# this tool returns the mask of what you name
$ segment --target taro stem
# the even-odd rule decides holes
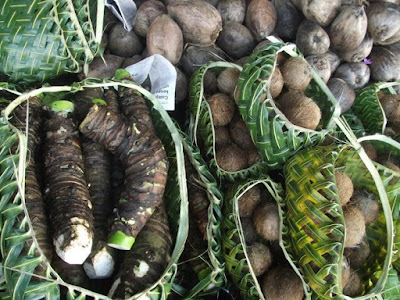
[[[77,128],[71,119],[67,117],[68,111],[73,110],[73,103],[66,101],[58,101],[53,103],[51,116],[46,120],[45,125],[46,134],[44,147],[45,183],[45,196],[49,209],[50,221],[53,237],[53,242],[56,252],[61,259],[70,264],[82,264],[90,254],[93,242],[93,220],[92,205],[89,194],[88,186],[85,179],[84,172],[84,163]]]
[[[94,105],[80,126],[81,132],[89,138],[104,145],[107,149],[120,158],[125,168],[125,182],[124,189],[118,201],[108,242],[109,246],[128,251],[132,246],[136,237],[162,200],[167,179],[168,163],[164,146],[151,130],[141,130],[136,123],[127,124],[122,117],[111,112],[104,106]]]

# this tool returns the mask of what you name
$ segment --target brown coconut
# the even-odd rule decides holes
[[[328,26],[336,16],[340,8],[341,4],[341,0],[298,0],[300,8],[304,15],[307,19],[315,22],[324,27]]]
[[[340,203],[341,206],[345,206],[350,200],[353,195],[354,189],[354,187],[351,179],[346,173],[338,171],[335,171],[335,179],[339,197]]]
[[[109,53],[115,55],[123,57],[131,57],[134,55],[139,54],[143,51],[144,47],[140,38],[135,32],[134,30],[128,31],[126,30],[120,21],[111,27],[108,37],[108,49]]]
[[[279,67],[277,66],[276,66],[272,74],[271,80],[269,88],[270,93],[272,98],[275,98],[279,96],[282,91],[284,84],[284,79]]]
[[[304,56],[315,54],[320,54],[324,53],[329,50],[330,44],[330,40],[328,34],[318,23],[307,20],[304,20],[300,25],[297,32],[296,37],[296,44],[299,49]]]
[[[244,217],[240,219],[244,238],[247,245],[250,245],[256,242],[258,239],[259,238],[255,230],[254,225],[250,217]]]
[[[161,1],[155,0],[148,0],[143,3],[137,10],[135,17],[133,21],[133,29],[138,35],[145,38],[152,22],[159,16],[167,13],[166,7]]]
[[[232,97],[222,93],[217,93],[208,97],[207,99],[211,112],[214,126],[223,126],[228,124],[232,120],[236,107],[236,105]]]
[[[276,25],[277,19],[275,8],[271,1],[267,0],[253,0],[248,4],[245,19],[245,24],[248,29],[252,32],[256,40],[260,41],[264,39],[272,33]]]
[[[351,272],[350,277],[348,282],[345,287],[344,285],[343,292],[343,294],[348,296],[353,297],[360,296],[362,292],[363,289],[361,279],[357,272],[353,269],[351,269]]]
[[[240,71],[236,68],[226,68],[219,74],[217,78],[217,82],[218,90],[223,93],[233,96],[236,85],[240,75]]]
[[[250,217],[252,214],[255,208],[260,202],[261,201],[260,188],[258,185],[254,185],[249,189],[239,198],[238,199],[238,205],[239,213],[240,217]]]
[[[362,213],[363,214],[366,225],[367,225],[375,221],[378,217],[380,213],[380,205],[377,199],[376,198],[375,194],[368,192],[364,190],[357,190],[354,194],[351,199],[351,205],[352,205],[358,208]]]
[[[357,207],[350,205],[346,205],[343,209],[343,213],[345,225],[345,229],[346,235],[344,245],[344,247],[354,247],[358,245],[364,237],[366,230],[365,222],[364,217],[361,211]]]
[[[272,258],[272,254],[268,246],[267,246],[259,242],[249,246],[246,249],[249,262],[256,277],[260,276],[265,273],[272,264],[273,259]]]
[[[312,78],[311,67],[307,61],[303,58],[299,57],[291,57],[285,61],[281,68],[281,70],[284,80],[285,87],[290,90],[303,91],[307,88]]]
[[[246,0],[219,0],[217,6],[216,6],[221,15],[223,21],[233,21],[239,23],[243,23],[244,19],[245,19],[246,9]]]
[[[238,146],[234,144],[230,144],[220,148],[216,150],[215,158],[217,163],[220,168],[228,172],[236,172],[244,169],[248,167],[248,162],[246,152]]]
[[[246,124],[243,120],[242,118],[238,118],[229,123],[229,128],[230,134],[232,141],[246,151],[254,148],[254,143],[251,137],[250,132]]]
[[[214,129],[215,147],[218,148],[225,146],[231,143],[230,135],[228,126],[215,126]]]
[[[254,211],[252,217],[255,229],[259,236],[266,240],[272,241],[279,240],[280,230],[280,223],[279,216],[278,207],[276,203],[263,203],[258,205]]]

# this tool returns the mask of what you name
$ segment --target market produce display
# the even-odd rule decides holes
[[[314,1],[292,0],[135,0],[123,5],[117,1],[64,0],[56,3],[46,0],[27,3],[5,1],[0,8],[0,299],[300,299],[400,299],[400,293],[400,43],[400,2],[396,0],[324,0]]]

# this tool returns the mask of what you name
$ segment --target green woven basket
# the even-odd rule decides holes
[[[309,130],[292,124],[276,106],[270,94],[269,89],[271,78],[277,63],[277,57],[280,52],[287,57],[303,57],[294,44],[275,42],[269,44],[249,57],[241,73],[236,87],[235,98],[240,112],[263,159],[267,164],[269,169],[280,169],[289,157],[299,150],[322,141],[336,126],[334,120],[339,116],[340,111],[335,98],[318,75],[312,70],[313,78],[305,91],[306,95],[314,100],[320,108],[322,113],[321,122],[316,130]],[[267,95],[265,100],[261,105],[260,98]]]
[[[257,176],[267,165],[263,162],[258,162],[247,168],[239,171],[234,172],[226,171],[219,166],[215,158],[216,157],[215,136],[214,127],[210,109],[205,97],[204,90],[204,77],[208,69],[218,73],[227,68],[235,68],[241,71],[241,67],[235,64],[220,61],[222,62],[210,62],[197,69],[191,78],[189,94],[190,99],[189,106],[189,124],[188,135],[193,144],[200,148],[203,151],[202,156],[208,161],[210,168],[218,178],[222,178],[231,181]]]
[[[20,96],[12,102],[2,112],[0,120],[0,189],[1,265],[0,299],[60,299],[60,286],[68,287],[67,299],[112,299],[108,297],[84,288],[66,283],[54,270],[44,255],[32,233],[33,229],[31,218],[23,200],[24,190],[25,163],[27,154],[26,145],[27,140],[25,135],[10,124],[8,120],[15,108],[33,96],[56,97],[60,93],[64,96],[69,93],[73,93],[89,88],[125,87],[134,89],[140,93],[148,100],[157,132],[166,149],[170,165],[165,195],[166,206],[173,243],[173,249],[167,266],[160,278],[149,287],[130,298],[166,299],[172,290],[172,286],[177,270],[177,263],[184,247],[188,231],[188,208],[187,191],[182,141],[178,128],[154,96],[142,87],[127,81],[111,81],[88,80],[76,83],[72,86],[46,87],[31,91]],[[34,273],[39,266],[45,269],[44,275],[37,277]],[[25,243],[33,244],[28,251],[24,247]],[[11,152],[18,145],[17,153]]]
[[[0,5],[0,73],[4,73],[9,77],[7,81],[20,85],[44,82],[51,78],[66,72],[76,73],[91,62],[95,56],[101,52],[100,44],[102,36],[104,8],[104,0],[68,0],[52,1],[46,0],[42,1],[36,0],[28,1],[14,0],[12,1],[3,1]]]
[[[287,251],[313,293],[313,297],[324,299],[352,299],[342,294],[341,272],[344,246],[345,230],[342,208],[339,203],[337,188],[334,173],[336,169],[349,175],[353,182],[355,188],[361,188],[373,193],[380,199],[381,212],[377,220],[367,227],[367,236],[371,249],[370,255],[359,271],[363,285],[363,294],[356,299],[367,299],[381,294],[384,288],[394,251],[397,247],[393,242],[394,230],[391,207],[398,207],[400,188],[400,174],[392,171],[367,159],[352,148],[344,145],[338,146],[312,147],[301,151],[288,160],[284,168],[286,192],[285,200],[282,204],[284,223],[284,230],[283,237]],[[375,184],[376,175],[381,178],[383,185]],[[377,168],[371,172],[371,166]]]

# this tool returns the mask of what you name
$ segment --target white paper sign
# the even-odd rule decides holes
[[[136,83],[141,84],[149,77],[151,85],[151,92],[155,97],[163,106],[165,110],[172,111],[175,109],[175,93],[177,74],[175,67],[165,58],[159,54],[155,54],[138,62],[125,68],[129,72]]]
[[[106,0],[105,2],[105,6],[109,8],[116,17],[123,23],[124,27],[127,31],[132,31],[133,21],[137,11],[137,7],[135,2],[132,0]]]

